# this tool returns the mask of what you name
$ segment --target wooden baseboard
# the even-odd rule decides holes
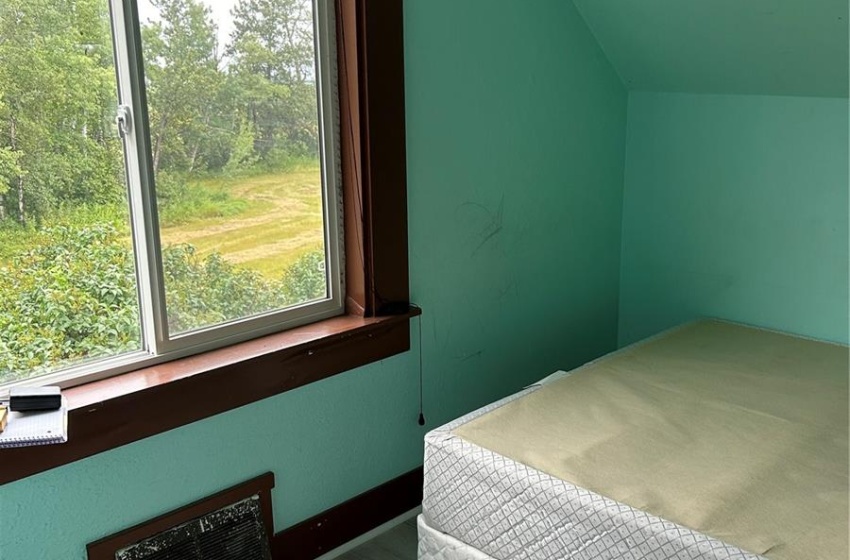
[[[272,541],[272,552],[274,560],[312,560],[403,514],[419,506],[422,500],[423,469],[419,467],[300,523],[276,534]]]

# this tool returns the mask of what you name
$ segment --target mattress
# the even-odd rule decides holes
[[[736,559],[847,558],[847,348],[709,320],[690,325],[602,358],[568,374],[561,374],[430,432],[426,437],[423,519],[429,527],[496,559],[545,558],[677,558]],[[777,445],[758,445],[776,435],[777,425],[782,428]],[[696,437],[702,439],[676,453],[677,446]],[[601,390],[613,399],[591,398]],[[707,440],[699,428],[711,424]],[[739,435],[748,446],[741,457]]]
[[[473,547],[430,527],[421,513],[417,518],[418,534],[418,560],[494,560],[490,556]]]

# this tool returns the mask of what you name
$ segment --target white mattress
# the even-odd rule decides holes
[[[422,519],[420,523],[420,560],[462,559],[529,560],[558,559],[583,560],[617,559],[622,560],[702,559],[721,560],[764,560],[761,556],[749,553],[731,545],[576,486],[471,443],[451,433],[453,429],[475,418],[538,389],[539,384],[469,414],[428,433],[425,438],[424,491]],[[471,548],[456,553],[458,543]],[[436,542],[431,550],[423,542]],[[439,539],[439,532],[452,539]]]
[[[450,536],[431,528],[420,513],[417,519],[418,531],[418,560],[494,560],[490,556]]]

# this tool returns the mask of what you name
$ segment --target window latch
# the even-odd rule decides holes
[[[132,115],[130,107],[126,105],[119,105],[117,108],[116,123],[118,128],[118,132],[121,139],[125,139],[132,129]]]

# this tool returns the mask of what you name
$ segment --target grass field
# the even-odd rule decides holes
[[[236,214],[219,217],[202,217],[183,221],[179,224],[161,228],[162,244],[190,243],[202,257],[217,250],[227,261],[240,267],[256,270],[268,277],[279,278],[286,268],[302,255],[323,245],[323,222],[320,167],[307,164],[283,172],[235,178],[218,178],[201,181],[196,186],[213,190],[225,190],[233,199],[246,201],[244,208]]]
[[[229,262],[241,268],[254,269],[269,278],[279,279],[286,268],[304,254],[322,247],[324,242],[320,168],[318,162],[302,164],[284,171],[231,178],[218,177],[201,180],[190,185],[191,195],[161,215],[161,239],[164,246],[185,243],[193,245],[201,258],[216,251]],[[127,247],[131,244],[126,206],[91,206],[62,211],[61,215],[49,217],[44,226],[62,225],[76,229],[94,224],[115,223],[126,229]],[[50,241],[51,237],[40,228],[22,231],[14,227],[0,228],[0,266],[9,266],[16,256]]]

